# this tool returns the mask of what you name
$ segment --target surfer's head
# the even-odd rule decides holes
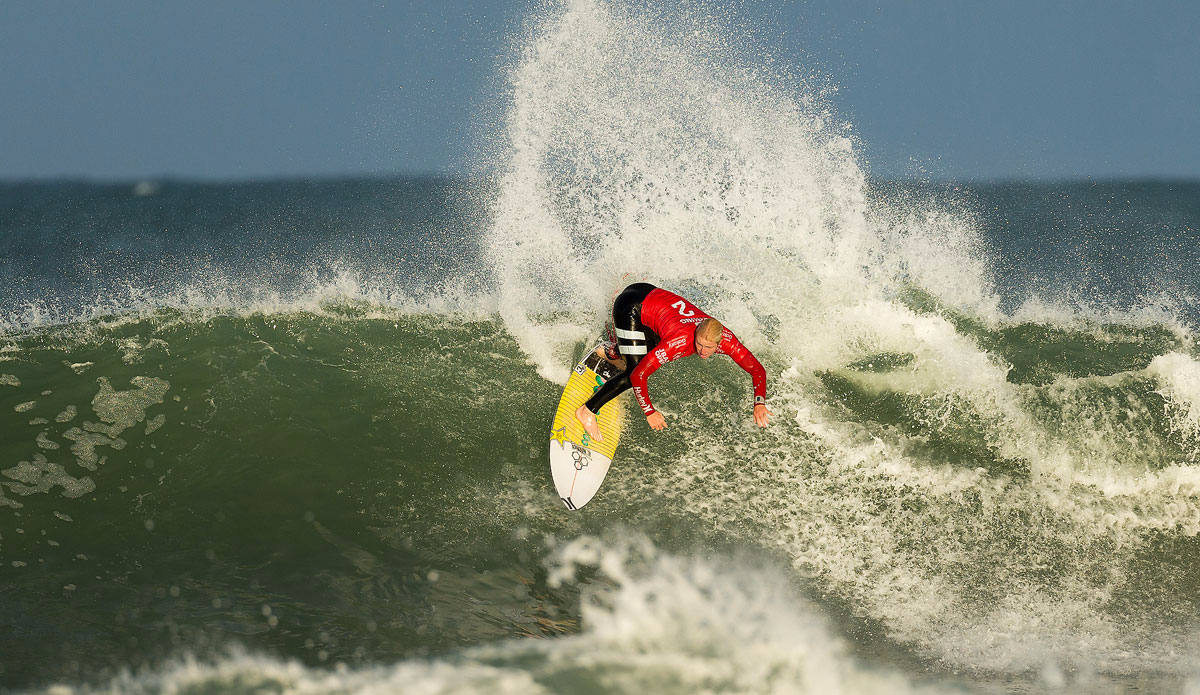
[[[697,325],[694,338],[696,353],[701,359],[706,359],[715,353],[721,341],[723,326],[718,320],[711,318],[706,318]]]

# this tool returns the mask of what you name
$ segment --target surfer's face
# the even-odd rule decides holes
[[[719,344],[697,336],[695,338],[695,344],[696,354],[702,359],[706,359],[712,356],[716,351]]]

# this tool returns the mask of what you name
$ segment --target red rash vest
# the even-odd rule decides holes
[[[658,346],[643,357],[629,377],[638,403],[646,415],[656,412],[648,395],[647,382],[649,376],[663,364],[695,354],[694,334],[697,324],[710,316],[685,299],[669,291],[658,288],[651,291],[642,302],[640,322],[661,337]],[[725,328],[715,354],[725,354],[751,376],[756,400],[766,396],[766,372],[760,363],[729,329]]]

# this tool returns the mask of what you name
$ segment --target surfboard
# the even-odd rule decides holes
[[[604,441],[598,442],[589,437],[574,412],[607,380],[620,374],[622,369],[605,358],[603,342],[586,353],[572,371],[559,402],[551,429],[549,450],[550,466],[555,487],[561,499],[569,510],[579,510],[592,499],[602,484],[616,451],[623,425],[622,409],[615,399],[602,407],[596,418]]]

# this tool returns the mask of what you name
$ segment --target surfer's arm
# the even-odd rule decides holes
[[[766,372],[761,364],[750,351],[735,337],[731,335],[726,343],[721,344],[721,350],[730,356],[733,361],[751,376],[754,393],[753,419],[761,427],[767,426],[771,413],[765,406],[766,386]]]
[[[629,380],[639,406],[650,421],[653,429],[661,429],[666,426],[661,414],[656,411],[649,397],[647,384],[648,378],[662,364],[656,351],[652,351],[641,360],[630,374]],[[655,420],[662,426],[655,427]],[[652,421],[651,416],[657,416]]]

